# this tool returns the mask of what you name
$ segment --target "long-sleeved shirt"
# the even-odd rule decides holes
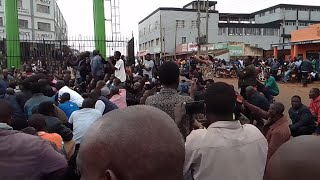
[[[291,132],[289,127],[289,123],[286,116],[284,116],[276,121],[275,122],[271,122],[270,114],[267,112],[253,105],[252,105],[245,101],[244,104],[251,112],[253,114],[259,117],[259,118],[268,119],[268,121],[264,127],[263,129],[263,133],[265,136],[267,140],[269,145],[268,156],[268,161],[280,146],[289,140],[290,140],[291,136]]]
[[[91,66],[92,75],[93,77],[102,76],[104,75],[104,66],[102,62],[102,58],[98,55],[96,56],[92,59]]]
[[[313,113],[317,115],[317,122],[319,126],[320,123],[320,96],[314,100],[311,100],[311,102],[309,106],[309,108],[312,114]]]
[[[293,130],[297,130],[301,128],[308,127],[315,127],[315,123],[312,116],[310,109],[306,106],[305,105],[301,105],[298,109],[296,109],[292,107],[289,109],[289,113],[290,119],[291,119],[293,124],[292,125],[290,128]]]

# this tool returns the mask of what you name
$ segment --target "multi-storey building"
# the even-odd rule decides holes
[[[197,23],[198,14],[198,10],[197,3],[192,2],[181,8],[160,8],[156,10],[144,19],[139,22],[139,50],[147,52],[153,54],[158,54],[161,52],[168,54],[173,54],[175,51],[176,45],[181,44],[192,43],[190,42],[197,43],[198,41],[198,25],[200,24],[200,35],[202,42],[205,38],[206,34],[206,27],[205,23]],[[209,42],[214,42],[216,37],[210,36],[218,33],[218,25],[219,15],[215,8],[216,2],[210,2],[209,7],[210,7],[209,14],[210,17],[208,22],[210,35],[209,36],[208,35]],[[205,8],[205,4],[206,3],[202,2],[200,8],[201,16],[205,16],[206,12]]]
[[[57,4],[56,0],[17,0],[18,6],[18,15],[20,38],[21,41],[27,40],[28,41],[51,40],[67,40],[67,24]],[[0,38],[5,38],[6,35],[5,30],[6,21],[5,23],[5,0],[0,0]]]
[[[312,24],[320,23],[320,6],[293,5],[289,4],[281,4],[248,14],[224,13],[219,13],[215,8],[216,2],[211,0],[209,14],[209,23],[208,44],[232,42],[248,44],[248,45],[266,50],[271,50],[272,44],[276,44],[290,42],[292,31],[305,28]],[[160,8],[155,11],[144,19],[139,24],[139,49],[142,54],[146,52],[156,54],[161,52],[171,54],[176,54],[176,45],[180,44],[197,43],[197,39],[198,35],[197,30],[197,18],[198,12],[197,1],[193,1],[182,8]],[[206,23],[205,17],[206,17],[205,1],[200,1],[201,5],[201,10],[200,37],[205,37],[206,33],[205,29]],[[163,39],[162,43],[160,39]]]

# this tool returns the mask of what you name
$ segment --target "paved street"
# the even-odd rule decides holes
[[[288,115],[288,111],[291,106],[291,97],[295,95],[297,95],[301,97],[304,104],[308,106],[310,102],[309,95],[308,96],[310,88],[320,87],[320,82],[315,82],[311,84],[306,88],[303,88],[301,83],[290,83],[284,84],[278,83],[280,90],[280,94],[277,98],[276,96],[276,101],[280,101],[280,102],[284,103],[284,104],[286,108],[286,112],[285,110],[286,115]],[[217,82],[222,81],[233,85],[237,88],[238,79],[229,79],[215,78],[216,83]]]

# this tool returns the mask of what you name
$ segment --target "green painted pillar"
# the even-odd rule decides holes
[[[99,50],[103,57],[106,57],[106,41],[105,24],[105,20],[104,5],[104,1],[106,0],[93,0],[93,7],[94,19],[95,43],[95,48]]]
[[[17,0],[5,0],[5,14],[6,22],[5,26],[6,30],[6,51],[7,63],[7,67],[10,68],[13,66],[17,67],[15,68],[20,68],[21,65],[20,48],[19,30],[18,23],[18,15]]]

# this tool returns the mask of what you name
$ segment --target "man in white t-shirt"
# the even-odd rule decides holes
[[[110,60],[108,62],[110,66],[115,72],[115,77],[119,79],[120,79],[121,83],[124,83],[126,80],[126,75],[124,62],[121,58],[121,53],[119,51],[115,51],[114,55],[115,61],[116,59],[116,63],[114,66]]]
[[[82,107],[82,104],[84,99],[80,94],[66,86],[64,81],[60,80],[59,81],[58,80],[56,84],[56,88],[58,91],[58,95],[59,99],[64,93],[69,93],[70,95],[70,101],[77,104],[80,107]]]
[[[102,117],[102,113],[95,109],[94,110],[95,103],[93,99],[87,98],[89,99],[85,99],[83,103],[83,109],[76,111],[72,113],[69,119],[69,123],[73,125],[73,137],[77,145],[81,143],[82,136],[86,133],[87,130],[91,125],[93,123],[101,117]]]
[[[143,76],[148,75],[150,80],[151,79],[153,78],[153,73],[152,69],[153,71],[154,63],[152,59],[151,61],[151,55],[148,53],[145,58],[145,61],[143,63]]]

